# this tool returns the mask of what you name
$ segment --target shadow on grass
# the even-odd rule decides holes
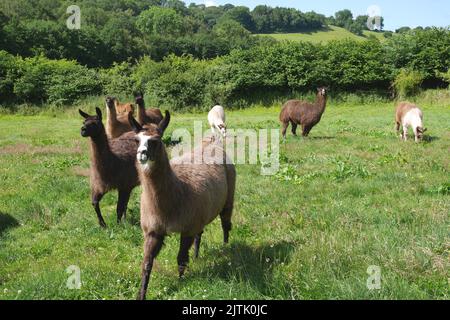
[[[332,140],[337,138],[333,136],[311,136],[306,139],[321,140]]]
[[[432,136],[424,135],[423,140],[426,143],[431,143],[436,141],[440,139],[440,138],[436,136]]]
[[[252,246],[239,242],[233,242],[229,245],[226,245],[220,248],[215,248],[200,252],[200,259],[209,259],[214,260],[214,265],[203,268],[197,272],[189,272],[186,278],[181,282],[178,281],[171,286],[169,286],[168,293],[174,292],[178,291],[185,281],[189,282],[200,278],[209,280],[220,279],[229,282],[238,279],[248,282],[252,288],[264,295],[269,295],[275,283],[273,272],[275,267],[280,265],[289,263],[294,249],[294,244],[287,242],[281,242],[271,245],[267,244],[260,246]],[[190,258],[190,265],[195,264],[197,260]]]
[[[11,228],[13,228],[19,226],[19,222],[13,217],[9,214],[1,212],[0,213],[0,236],[7,230]]]

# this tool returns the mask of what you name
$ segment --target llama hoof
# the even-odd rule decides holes
[[[184,265],[180,265],[179,267],[178,265],[179,277],[180,279],[184,277],[185,269],[186,271],[186,266]]]
[[[107,226],[105,222],[103,221],[99,221],[99,224],[101,228],[106,228]]]

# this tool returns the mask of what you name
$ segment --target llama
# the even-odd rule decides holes
[[[408,102],[401,102],[396,109],[396,130],[398,134],[400,130],[400,126],[402,126],[403,130],[400,136],[405,142],[407,140],[408,126],[412,127],[415,137],[415,142],[420,142],[423,138],[423,134],[427,129],[423,127],[423,114],[421,110],[415,105]]]
[[[216,135],[216,129],[221,133],[224,138],[226,134],[225,113],[223,107],[219,105],[216,105],[209,111],[208,116],[208,121],[211,128],[211,130],[214,136]]]
[[[282,134],[285,139],[286,137],[286,131],[290,122],[292,126],[291,130],[293,135],[296,135],[297,124],[300,124],[302,128],[302,136],[307,137],[312,128],[320,121],[326,107],[327,97],[327,88],[322,87],[317,89],[316,101],[313,103],[297,100],[288,100],[283,106],[279,118],[282,124]]]
[[[194,256],[198,258],[201,238],[204,227],[220,215],[224,238],[224,243],[228,242],[233,207],[236,175],[235,169],[227,157],[220,143],[202,142],[206,145],[212,146],[215,153],[222,160],[213,164],[189,164],[192,153],[187,153],[170,161],[162,140],[162,136],[170,121],[170,113],[166,110],[165,117],[158,125],[152,124],[141,126],[129,113],[129,119],[132,126],[140,143],[136,154],[138,171],[142,187],[141,202],[141,225],[144,235],[144,260],[142,266],[142,279],[138,299],[145,299],[148,284],[154,260],[162,247],[165,236],[170,233],[181,233],[180,246],[177,258],[179,276],[182,277],[189,260],[189,250],[194,242]]]
[[[119,138],[108,140],[105,129],[102,122],[102,116],[100,108],[96,108],[96,116],[89,115],[81,110],[79,110],[80,115],[85,119],[81,131],[81,137],[90,137],[90,158],[91,162],[90,171],[90,180],[92,204],[98,217],[98,221],[101,227],[106,227],[106,224],[102,216],[99,205],[102,198],[107,192],[114,189],[118,189],[117,216],[117,222],[119,223],[123,217],[125,220],[128,202],[133,188],[139,185],[139,181],[137,171],[135,165],[135,156],[138,145],[133,132],[126,133]]]
[[[126,115],[120,115],[122,116],[117,115],[116,111],[115,102],[115,98],[107,97],[106,100],[106,109],[107,113],[106,130],[107,136],[110,138],[116,138],[127,132],[133,131],[129,123]]]
[[[126,116],[129,112],[134,113],[134,105],[131,103],[120,104],[119,100],[117,98],[113,98],[116,111],[117,114],[120,115],[125,114]]]
[[[156,124],[160,123],[163,118],[162,114],[160,110],[156,108],[153,108],[145,109],[145,104],[142,92],[135,97],[135,101],[137,105],[137,120],[141,125],[153,123]]]

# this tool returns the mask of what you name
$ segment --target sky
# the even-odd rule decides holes
[[[350,9],[354,16],[367,14],[367,9],[373,5],[377,5],[381,9],[381,14],[384,18],[385,30],[394,30],[403,26],[408,26],[412,28],[419,26],[436,26],[445,27],[450,26],[450,0],[311,0],[307,1],[301,0],[293,1],[295,0],[195,0],[193,1],[185,0],[186,3],[194,2],[198,4],[215,5],[223,5],[227,3],[246,6],[252,9],[258,5],[265,4],[273,7],[277,6],[295,8],[304,11],[312,11],[329,16],[334,15],[335,12],[344,9]]]

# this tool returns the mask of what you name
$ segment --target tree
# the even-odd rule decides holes
[[[351,11],[347,9],[343,10],[342,10],[335,13],[335,17],[336,25],[340,27],[345,27],[347,24],[347,26],[351,24],[353,19],[353,15]]]
[[[401,33],[399,34],[405,33],[411,30],[411,28],[406,26],[404,27],[402,27],[395,30],[396,33]]]
[[[227,19],[233,20],[239,23],[246,29],[250,31],[254,31],[255,29],[254,23],[252,17],[250,13],[249,8],[242,6],[238,6],[228,10],[223,16],[222,19],[226,20]]]
[[[151,8],[142,12],[138,17],[136,23],[138,29],[144,34],[157,34],[165,36],[169,35],[170,36],[180,35],[182,33],[183,17],[177,13],[174,9],[170,8],[156,7],[151,7]]]

